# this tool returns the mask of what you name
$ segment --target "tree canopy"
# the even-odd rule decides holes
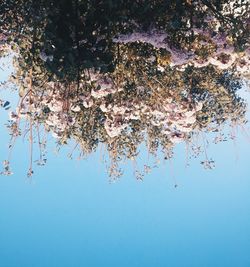
[[[143,142],[151,154],[156,155],[158,150],[162,151],[164,160],[173,157],[173,149],[176,143],[183,142],[192,146],[197,135],[202,133],[219,131],[226,123],[234,127],[245,122],[246,103],[237,95],[237,91],[242,85],[242,80],[249,79],[250,65],[249,31],[250,33],[249,2],[243,0],[187,1],[101,0],[96,1],[80,0],[2,0],[0,4],[0,56],[14,55],[15,72],[11,78],[18,88],[20,99],[18,108],[10,113],[9,128],[11,132],[10,150],[18,136],[29,131],[31,147],[37,137],[40,152],[39,164],[44,164],[46,160],[43,151],[46,142],[40,140],[40,128],[52,134],[60,145],[74,139],[81,155],[87,155],[103,144],[110,158],[109,175],[115,178],[120,176],[119,162],[127,159],[135,160],[139,152],[139,148]],[[4,162],[4,174],[10,174],[10,158]],[[213,168],[213,160],[207,158],[202,162],[206,168]],[[28,174],[33,175],[33,160],[32,155]],[[28,121],[28,125],[22,129],[20,121],[24,119]],[[144,175],[136,173],[139,178]]]

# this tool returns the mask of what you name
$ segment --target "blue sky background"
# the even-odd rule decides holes
[[[236,148],[230,141],[210,146],[209,153],[216,161],[216,169],[209,171],[202,169],[198,161],[192,160],[190,168],[185,168],[185,156],[182,146],[177,147],[173,168],[176,179],[179,186],[174,188],[175,182],[170,174],[169,164],[163,164],[146,177],[143,182],[136,181],[129,167],[123,178],[115,183],[109,183],[104,167],[100,162],[98,154],[90,156],[86,161],[69,160],[66,155],[69,150],[64,148],[58,156],[49,152],[48,165],[36,169],[32,182],[27,181],[26,172],[28,165],[28,147],[21,140],[17,142],[12,159],[15,175],[8,177],[0,176],[0,267],[7,267],[80,267],[111,266],[146,267],[246,267],[250,266],[250,190],[249,141],[244,135],[239,134]],[[6,111],[0,109],[0,161],[6,158],[8,135],[4,123],[8,116]],[[0,98],[5,95],[13,103],[16,99],[8,92],[0,92]],[[4,79],[7,74],[0,71],[0,78]],[[236,149],[239,156],[236,160]]]

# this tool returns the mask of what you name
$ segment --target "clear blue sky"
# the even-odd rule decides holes
[[[118,182],[110,184],[97,154],[85,161],[68,160],[66,156],[67,149],[57,156],[51,153],[48,158],[48,164],[44,167],[37,169],[32,183],[27,182],[25,171],[28,165],[28,147],[19,140],[14,152],[13,160],[15,175],[8,177],[0,176],[0,267],[94,267],[98,266],[119,267],[250,267],[250,189],[249,142],[244,136],[239,135],[237,143],[239,158],[236,163],[235,146],[229,142],[210,147],[209,152],[216,160],[217,166],[215,170],[205,172],[196,160],[192,162],[191,167],[185,168],[185,157],[181,146],[177,148],[173,167],[179,186],[174,188],[174,182],[169,174],[168,165],[163,165],[147,176],[143,182],[136,181],[129,170]],[[0,109],[0,160],[5,159],[8,134],[3,125],[8,113]]]

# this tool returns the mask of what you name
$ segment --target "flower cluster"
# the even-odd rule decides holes
[[[72,83],[66,86],[59,82],[46,82],[46,90],[34,86],[22,94],[19,105],[15,112],[10,112],[11,129],[13,129],[13,136],[21,135],[18,125],[23,118],[36,125],[43,125],[44,129],[52,135],[61,144],[65,144],[70,139],[74,139],[85,155],[92,152],[102,143],[106,145],[111,161],[112,170],[109,175],[118,176],[122,174],[117,165],[121,158],[134,160],[138,154],[139,146],[145,141],[150,153],[154,153],[161,147],[166,159],[173,156],[171,151],[176,144],[182,142],[193,143],[193,137],[201,132],[213,131],[226,121],[230,123],[245,122],[244,116],[246,107],[244,103],[235,93],[240,84],[228,82],[233,77],[227,77],[227,74],[213,68],[206,68],[206,76],[200,68],[183,71],[175,70],[171,72],[159,71],[155,65],[148,66],[144,64],[144,59],[138,58],[137,62],[133,59],[133,63],[136,67],[131,66],[127,67],[122,64],[112,74],[102,73],[93,69],[88,70],[85,74],[86,79],[78,86]],[[198,81],[199,92],[193,92],[193,86],[189,81],[190,77]],[[139,76],[143,73],[153,72],[151,77],[143,78]],[[27,86],[31,79],[27,77],[23,81]],[[128,46],[127,55],[123,54],[124,60],[128,58],[129,50]]]
[[[241,52],[236,51],[231,38],[224,33],[216,32],[212,29],[203,29],[193,28],[189,32],[185,32],[187,36],[193,35],[194,40],[190,43],[188,48],[180,49],[172,47],[167,33],[154,30],[149,31],[151,32],[135,32],[125,35],[121,35],[113,39],[114,42],[123,44],[136,43],[136,42],[149,44],[158,49],[165,49],[169,54],[169,65],[172,67],[176,67],[180,70],[184,71],[187,66],[193,66],[196,68],[200,68],[212,65],[222,70],[232,69],[235,68],[238,73],[245,75],[249,75],[250,71],[250,47]],[[164,70],[164,66],[160,66],[160,70]]]

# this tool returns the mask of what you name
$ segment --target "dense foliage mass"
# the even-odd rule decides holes
[[[236,95],[242,84],[242,79],[248,79],[250,71],[250,53],[249,40],[250,22],[249,1],[200,1],[165,1],[161,0],[149,1],[139,0],[135,1],[111,0],[98,1],[78,0],[43,0],[38,1],[4,0],[0,3],[0,56],[14,54],[14,65],[16,70],[11,79],[18,87],[20,98],[19,105],[16,110],[10,112],[9,128],[12,136],[10,150],[17,136],[30,133],[31,160],[28,174],[33,175],[32,159],[33,141],[37,139],[41,153],[39,164],[45,164],[44,152],[45,142],[40,137],[41,127],[55,137],[60,145],[74,139],[81,155],[86,155],[96,150],[102,144],[110,156],[109,175],[115,178],[121,175],[118,162],[128,159],[135,161],[141,144],[145,143],[150,153],[156,155],[159,148],[163,153],[163,158],[168,159],[173,156],[173,148],[176,143],[183,142],[193,147],[194,139],[202,133],[218,131],[227,123],[234,127],[245,122],[246,103]],[[10,174],[9,158],[4,163],[4,174]],[[206,157],[203,163],[207,168],[213,167],[213,161]],[[20,124],[24,118],[29,122],[23,130]],[[6,102],[2,101],[2,106],[7,106]],[[137,173],[137,177],[141,178],[142,174]]]

